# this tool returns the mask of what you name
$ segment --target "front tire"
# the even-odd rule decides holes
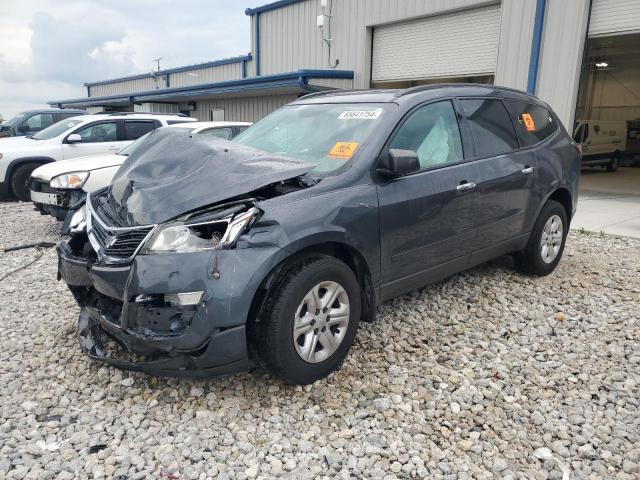
[[[544,276],[553,272],[560,260],[564,249],[569,224],[565,208],[560,203],[550,199],[543,207],[537,219],[526,246],[523,250],[514,255],[516,269],[529,275]]]
[[[38,163],[26,163],[18,166],[13,172],[10,183],[13,194],[21,201],[30,201],[31,199],[28,185],[29,179],[33,171],[41,165]]]
[[[344,263],[336,258],[323,256],[303,260],[281,274],[265,307],[264,313],[257,323],[252,341],[260,358],[270,372],[291,384],[309,384],[328,375],[340,367],[354,341],[361,312],[361,297],[359,284],[352,270]]]

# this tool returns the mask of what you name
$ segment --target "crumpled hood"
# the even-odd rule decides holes
[[[127,157],[122,155],[112,154],[103,154],[80,157],[73,158],[49,163],[42,166],[33,171],[31,176],[46,181],[50,181],[54,177],[61,174],[84,171],[90,171],[108,167],[117,166],[121,165]]]
[[[129,223],[138,225],[163,223],[185,213],[250,192],[270,184],[300,176],[312,170],[315,165],[301,161],[270,154],[225,140],[182,132],[154,130],[145,142],[145,148],[139,148],[130,155],[116,174],[110,188],[110,193],[122,216],[127,218]]]

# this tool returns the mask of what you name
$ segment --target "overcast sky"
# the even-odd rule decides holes
[[[161,69],[245,54],[250,51],[249,19],[244,13],[245,8],[270,3],[271,0],[64,0],[0,0],[0,115],[7,119],[23,110],[47,106],[45,101],[86,96],[85,82],[105,79],[146,72],[154,68],[153,58],[162,57]]]

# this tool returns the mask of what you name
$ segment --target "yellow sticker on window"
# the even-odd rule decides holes
[[[526,130],[530,132],[535,131],[536,127],[535,128],[535,123],[530,113],[522,113],[521,117],[522,117]]]
[[[354,142],[336,142],[328,154],[328,158],[335,158],[344,160],[348,160],[351,158],[358,146],[358,143]]]

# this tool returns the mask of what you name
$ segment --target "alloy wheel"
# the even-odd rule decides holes
[[[332,281],[323,281],[314,286],[305,296],[296,310],[293,328],[293,339],[297,354],[307,363],[319,363],[330,357],[340,346],[346,334],[349,325],[350,311],[349,299],[345,290],[339,283]]]
[[[563,228],[562,219],[557,215],[552,215],[545,224],[541,237],[540,243],[542,260],[546,263],[552,263],[556,258],[561,248],[563,237]]]

